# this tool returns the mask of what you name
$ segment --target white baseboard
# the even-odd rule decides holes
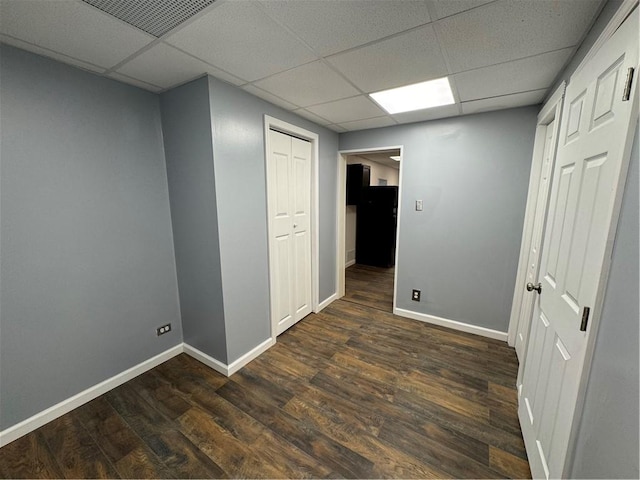
[[[456,330],[474,334],[507,342],[508,336],[507,332],[503,332],[469,324],[426,314],[398,308],[394,308],[393,313],[396,315],[424,322],[449,328]]]
[[[182,343],[167,350],[85,390],[24,420],[19,423],[0,432],[0,447],[4,446],[82,405],[115,388],[183,352],[183,345]]]
[[[188,344],[184,343],[184,353],[192,357],[216,371],[226,376],[229,376],[228,369],[228,365],[225,364],[212,357],[196,348]]]
[[[353,259],[348,261],[345,264],[345,269],[355,264],[357,260]]]
[[[228,376],[232,375],[239,370],[244,366],[257,357],[276,343],[276,338],[269,338],[258,345],[253,349],[242,356],[233,362],[228,366]]]
[[[315,313],[319,313],[321,311],[337,299],[338,296],[336,292],[329,297],[320,303],[315,311]]]
[[[225,376],[230,376],[275,344],[275,338],[269,338],[251,350],[229,365],[223,363],[193,347],[185,343],[181,343],[135,366],[124,371],[30,417],[19,423],[0,432],[0,447],[6,445],[40,427],[100,396],[145,372],[184,352]]]
[[[192,346],[185,343],[184,346],[184,352],[218,372],[226,376],[230,376],[275,344],[275,338],[269,338],[230,364],[229,365],[225,364]]]

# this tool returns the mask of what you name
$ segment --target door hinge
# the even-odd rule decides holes
[[[623,94],[622,101],[628,101],[630,97],[634,73],[634,68],[629,66],[628,70],[625,85],[623,92]]]
[[[583,311],[582,320],[580,326],[580,331],[586,331],[588,323],[590,311],[590,307],[584,307]]]

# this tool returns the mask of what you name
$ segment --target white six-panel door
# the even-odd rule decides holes
[[[281,333],[311,312],[312,305],[311,296],[312,283],[311,270],[311,217],[310,213],[311,201],[311,143],[273,130],[269,130],[270,142],[268,177],[269,214],[272,256],[270,266],[272,278],[272,311],[275,316],[277,334]]]
[[[587,346],[594,316],[599,314],[611,247],[633,131],[630,126],[638,114],[636,85],[632,88],[630,100],[622,101],[628,68],[638,68],[638,14],[636,10],[585,66],[571,78],[566,95],[543,248],[539,279],[543,287],[534,311],[520,392],[519,416],[533,476],[540,478],[556,478],[566,475],[566,461]],[[590,321],[585,331],[580,331],[585,308],[589,308]]]

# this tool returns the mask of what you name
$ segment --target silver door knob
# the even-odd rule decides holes
[[[541,294],[542,288],[541,282],[535,285],[532,283],[530,282],[526,284],[526,290],[530,292],[534,290],[537,291],[538,294]]]

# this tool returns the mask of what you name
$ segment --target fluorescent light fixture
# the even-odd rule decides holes
[[[394,160],[399,162],[401,160],[401,156],[390,156],[390,159]]]
[[[369,94],[376,102],[390,114],[393,114],[436,107],[455,103],[448,78],[442,78]]]

